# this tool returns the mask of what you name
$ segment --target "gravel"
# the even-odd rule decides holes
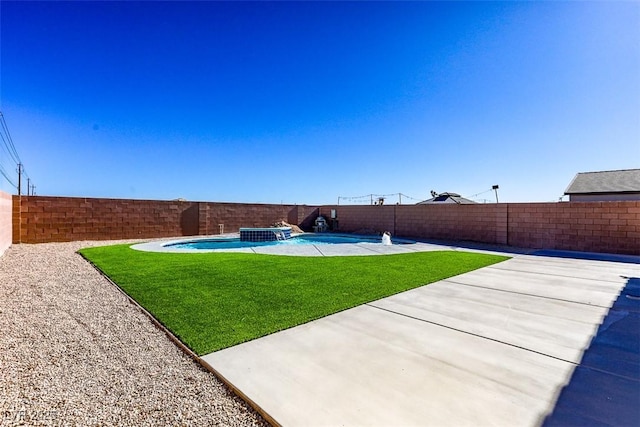
[[[79,248],[117,243],[112,242],[83,242],[12,245],[0,259],[0,425],[108,425],[129,426],[184,425],[267,426],[266,422],[248,405],[229,390],[224,384],[181,351],[143,314],[76,252]]]

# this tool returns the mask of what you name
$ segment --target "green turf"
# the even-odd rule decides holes
[[[234,253],[187,253],[183,254],[142,252],[131,249],[128,244],[84,249],[80,252],[151,313],[196,353],[201,355],[256,338],[374,300],[505,260],[503,256],[448,251],[376,256],[323,257],[298,257]]]

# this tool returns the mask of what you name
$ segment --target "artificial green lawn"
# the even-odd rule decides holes
[[[93,263],[133,298],[150,312],[199,356],[297,325],[358,305],[505,260],[503,256],[447,251],[375,256],[321,257],[301,257],[232,253],[159,253],[136,251],[125,245],[82,249],[80,253]]]

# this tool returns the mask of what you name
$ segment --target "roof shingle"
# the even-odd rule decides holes
[[[611,193],[636,192],[640,192],[640,169],[629,169],[627,170],[620,170],[578,173],[574,178],[565,191],[565,195],[576,194]]]

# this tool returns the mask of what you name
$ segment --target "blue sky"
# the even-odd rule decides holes
[[[339,196],[403,193],[416,199],[428,199],[430,190],[473,196],[499,184],[500,202],[557,201],[576,172],[640,167],[640,3],[634,2],[175,2],[0,2],[0,105],[18,152],[39,195],[159,199],[308,204],[335,203]],[[7,171],[16,170],[1,150],[0,162]],[[1,176],[1,190],[16,193]],[[493,200],[495,196],[490,191],[473,198]]]

